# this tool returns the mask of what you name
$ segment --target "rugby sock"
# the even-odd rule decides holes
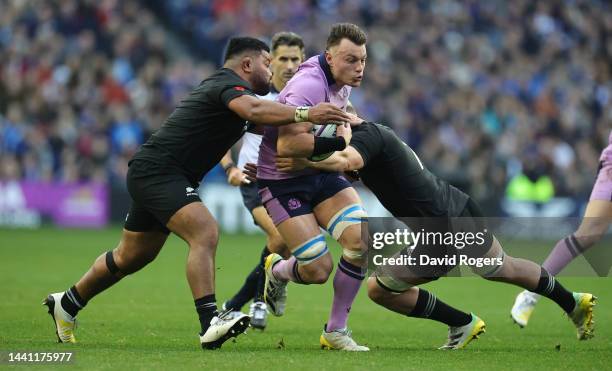
[[[546,297],[554,301],[568,314],[572,312],[576,304],[573,294],[565,289],[544,267],[542,266],[540,279],[536,288],[531,292],[533,292]]]
[[[200,334],[204,334],[209,327],[212,319],[217,314],[217,310],[215,294],[210,294],[212,295],[207,295],[198,299],[194,300],[195,305],[199,318],[202,330]]]
[[[244,283],[238,292],[230,299],[225,303],[226,308],[239,311],[244,305],[256,295],[257,286],[260,277],[264,275],[263,267],[258,263],[246,278]]]
[[[65,291],[65,292],[61,299],[61,307],[69,314],[74,318],[80,310],[84,308],[88,301],[83,300],[77,291],[75,286],[72,286],[69,290]]]
[[[297,282],[296,276],[294,272],[297,270],[297,259],[293,256],[288,259],[280,261],[273,266],[272,272],[275,278],[281,281],[286,282],[288,281]]]
[[[265,275],[263,263],[268,254],[270,253],[266,245],[262,251],[258,264],[255,267],[247,277],[243,285],[237,293],[230,299],[226,303],[226,308],[236,310],[240,310],[249,300],[254,299],[263,298],[263,289],[265,282]]]
[[[574,259],[581,254],[591,246],[583,246],[577,239],[574,234],[572,234],[557,242],[557,243],[542,265],[551,275],[556,275]]]
[[[411,317],[426,318],[444,323],[449,326],[454,327],[464,326],[471,322],[472,318],[470,314],[464,312],[454,308],[441,301],[433,294],[419,287],[418,297],[414,309],[407,315]]]
[[[330,317],[327,323],[326,330],[328,332],[346,327],[349,313],[353,302],[359,290],[361,283],[364,279],[365,275],[361,267],[352,264],[348,262],[341,257],[335,274],[333,283],[334,293],[334,297]]]
[[[264,292],[265,284],[265,275],[264,266],[266,257],[271,253],[267,247],[265,246],[260,256],[260,261],[261,273],[258,278],[254,298],[253,296],[254,301],[263,301]]]

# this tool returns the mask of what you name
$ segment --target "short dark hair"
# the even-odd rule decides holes
[[[326,48],[328,49],[339,44],[342,39],[346,38],[355,44],[360,46],[365,44],[367,40],[367,34],[356,25],[351,23],[337,23],[332,26],[329,36],[328,36]]]
[[[233,57],[247,51],[255,52],[259,52],[263,51],[270,52],[269,46],[264,42],[258,39],[250,37],[234,37],[229,40],[224,59],[224,62]]]
[[[300,50],[304,50],[304,43],[302,37],[297,34],[293,32],[279,32],[274,34],[271,41],[271,49],[273,53],[278,47],[283,45],[291,47],[292,46],[297,46]]]

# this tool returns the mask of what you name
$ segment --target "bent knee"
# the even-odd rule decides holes
[[[367,253],[367,249],[366,245],[362,242],[360,233],[354,230],[352,231],[348,231],[353,228],[349,228],[342,236],[339,242],[343,249],[342,256],[350,262],[354,264],[361,265],[365,258]]]
[[[392,295],[391,293],[380,286],[377,281],[375,276],[373,276],[368,279],[367,286],[367,292],[369,299],[378,304],[380,304],[386,301],[386,299]]]
[[[361,233],[361,225],[353,225],[344,230],[344,231],[338,240],[342,247],[346,249],[355,250],[359,250],[362,244]]]
[[[368,280],[367,285],[367,292],[369,299],[377,303],[381,300],[384,294],[384,290],[376,283],[376,279],[374,277],[370,277]]]
[[[305,266],[304,272],[302,275],[304,280],[309,283],[316,284],[322,284],[326,283],[329,278],[331,274],[332,269],[331,264],[328,268],[327,264],[320,264],[316,265],[310,266]]]
[[[331,273],[331,268],[330,270],[324,269],[318,269],[310,275],[309,279],[310,283],[317,284],[323,284],[327,282]]]

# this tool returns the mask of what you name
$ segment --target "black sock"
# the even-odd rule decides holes
[[[259,278],[264,274],[263,269],[258,263],[253,269],[247,277],[244,282],[242,286],[236,294],[230,299],[226,303],[226,309],[239,310],[250,300],[256,295],[256,291]]]
[[[225,303],[227,309],[240,310],[251,299],[263,298],[263,286],[265,283],[265,278],[264,263],[265,259],[270,253],[266,246],[262,251],[259,262],[250,273],[245,280],[244,284],[235,295]],[[261,290],[260,289],[260,284],[262,285]]]
[[[255,293],[254,300],[255,302],[259,301],[263,302],[264,291],[265,285],[265,273],[264,269],[265,261],[266,257],[271,253],[265,245],[260,256],[260,265],[262,270],[262,274],[258,278]]]
[[[195,300],[195,304],[196,310],[198,314],[200,323],[203,335],[210,326],[210,322],[215,315],[217,314],[217,310],[215,294],[211,294]]]
[[[258,263],[254,268],[247,277],[244,282],[242,286],[236,294],[230,299],[226,303],[226,309],[239,310],[250,300],[256,295],[257,287],[260,277],[265,276],[264,272],[262,267]]]
[[[574,310],[576,303],[572,293],[564,288],[543,266],[541,269],[541,276],[537,286],[532,292],[542,295],[554,301],[568,314]]]
[[[88,301],[83,300],[77,291],[75,286],[72,286],[69,290],[65,291],[65,292],[61,299],[61,305],[64,310],[74,318],[80,310],[84,308]]]
[[[434,295],[423,289],[419,288],[417,303],[411,313],[407,315],[411,317],[426,318],[444,323],[450,326],[455,327],[467,325],[472,319],[471,315],[451,307],[440,300]]]
[[[295,260],[292,269],[295,279],[294,283],[305,285],[309,285],[309,283],[305,282],[301,277],[299,271],[299,265],[297,260]]]
[[[265,258],[266,260],[267,256],[271,254],[271,252],[268,248],[267,246],[264,246],[260,255],[260,263],[262,267],[263,267],[265,263]]]

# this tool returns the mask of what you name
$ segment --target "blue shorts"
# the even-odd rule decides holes
[[[275,180],[258,179],[257,183],[259,188],[259,193],[268,213],[276,226],[290,218],[312,213],[314,208],[320,203],[336,194],[342,190],[351,187],[350,182],[345,179],[340,173],[333,173],[323,172],[316,174],[303,176],[289,179]]]
[[[254,209],[263,205],[261,198],[258,192],[259,190],[256,184],[243,184],[239,186],[242,197],[244,206],[252,213]]]

